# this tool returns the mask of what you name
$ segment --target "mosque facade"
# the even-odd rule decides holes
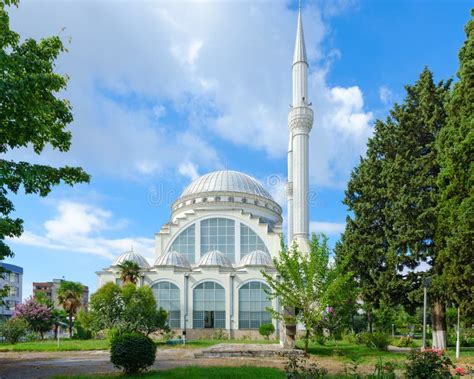
[[[128,260],[136,262],[141,268],[141,285],[149,285],[155,295],[158,305],[168,311],[169,325],[179,333],[185,331],[188,338],[212,334],[222,330],[230,337],[237,338],[246,336],[255,337],[261,324],[273,322],[282,341],[287,330],[272,318],[267,308],[280,309],[276,299],[269,299],[267,294],[270,289],[262,276],[262,271],[275,276],[273,258],[279,254],[282,231],[282,208],[256,179],[237,171],[225,170],[208,173],[191,182],[172,205],[170,220],[155,235],[155,261],[151,264],[137,252],[129,251],[118,256],[110,266],[97,273],[99,287],[108,282],[120,282],[119,264]],[[288,118],[289,133],[287,194],[288,200],[288,241],[296,241],[303,251],[309,251],[308,164],[308,141],[313,122],[313,112],[308,101],[308,67],[300,10],[298,16],[296,40],[292,68],[293,93],[291,107]]]

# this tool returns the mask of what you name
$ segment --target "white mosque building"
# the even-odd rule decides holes
[[[276,274],[272,260],[279,252],[282,233],[282,208],[257,180],[241,172],[226,170],[208,173],[190,183],[172,205],[170,221],[155,235],[156,260],[152,265],[135,251],[126,252],[115,259],[111,266],[97,273],[99,287],[108,282],[119,282],[119,270],[117,265],[127,260],[137,262],[142,270],[141,284],[149,285],[155,294],[158,305],[168,311],[170,327],[180,332],[184,329],[188,338],[215,333],[217,329],[222,329],[231,337],[255,336],[261,324],[273,322],[278,332],[280,327],[267,310],[268,306],[278,310],[277,300],[269,300],[266,291],[270,291],[261,272]],[[308,166],[308,149],[309,135],[313,122],[313,112],[310,107],[307,94],[308,68],[300,10],[298,14],[296,42],[292,67],[293,92],[291,109],[288,116],[289,136],[288,165],[288,241],[296,241],[303,251],[309,251]],[[289,329],[282,328],[281,341],[285,341]]]

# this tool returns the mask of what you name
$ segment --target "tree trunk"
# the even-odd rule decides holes
[[[296,329],[296,325],[291,325],[287,324],[283,319],[280,325],[280,345],[287,349],[295,349]],[[282,313],[286,316],[294,316],[294,308],[284,308]]]
[[[373,329],[372,324],[372,316],[371,311],[369,308],[367,311],[368,333],[372,333]]]
[[[44,340],[44,335],[43,331],[40,331],[40,334],[41,340]]]
[[[446,326],[445,307],[444,303],[438,300],[434,300],[432,306],[432,347],[437,349],[446,350]]]
[[[72,313],[69,313],[69,336],[71,339],[72,335],[73,324],[72,319]]]
[[[308,355],[309,346],[309,342],[310,330],[308,329],[306,330],[305,341],[305,354]]]
[[[54,338],[56,341],[58,334],[58,324],[55,324],[54,327]]]

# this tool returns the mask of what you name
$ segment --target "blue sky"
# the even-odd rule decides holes
[[[67,53],[58,60],[57,71],[69,74],[70,80],[65,96],[72,102],[75,121],[71,126],[73,145],[70,153],[62,154],[48,150],[39,158],[26,148],[12,153],[9,157],[56,165],[82,165],[92,176],[91,184],[57,188],[46,198],[16,196],[17,215],[25,219],[25,233],[21,239],[9,241],[17,255],[8,262],[24,267],[24,295],[31,295],[31,282],[62,278],[80,281],[96,290],[95,271],[110,265],[110,259],[132,246],[148,258],[153,259],[153,236],[168,219],[170,205],[192,178],[213,170],[225,168],[246,172],[261,181],[285,209],[283,187],[286,175],[287,113],[291,95],[290,69],[296,22],[296,2],[186,2],[60,2],[25,1],[11,12],[12,27],[24,37],[38,38],[57,33],[70,42]],[[463,27],[469,17],[469,1],[303,1],[303,20],[311,74],[309,91],[316,117],[310,143],[311,209],[312,230],[327,232],[333,246],[344,226],[346,210],[341,203],[349,173],[364,152],[375,119],[385,117],[393,103],[404,99],[403,85],[414,81],[426,64],[434,71],[436,79],[454,77],[457,67],[457,52],[464,39]]]

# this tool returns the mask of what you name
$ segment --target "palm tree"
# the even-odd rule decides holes
[[[137,284],[140,274],[140,266],[135,262],[128,260],[118,265],[118,267],[120,270],[120,277],[123,283],[128,283]]]
[[[82,305],[82,301],[83,293],[85,288],[82,284],[78,282],[66,281],[62,280],[60,283],[58,291],[58,301],[68,315],[69,335],[72,336],[73,321],[73,317],[77,312]]]

